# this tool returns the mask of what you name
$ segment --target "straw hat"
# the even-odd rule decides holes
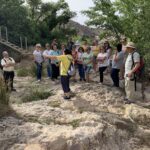
[[[134,43],[133,42],[129,42],[126,46],[126,48],[131,48],[135,49],[136,48]]]

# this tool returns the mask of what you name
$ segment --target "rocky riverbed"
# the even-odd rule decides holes
[[[108,86],[109,81],[107,79],[106,85],[101,85],[96,82],[90,83],[72,83],[72,90],[75,91],[75,95],[71,101],[64,101],[62,97],[62,91],[59,83],[55,84],[45,79],[41,84],[34,83],[32,78],[28,77],[24,78],[15,78],[15,85],[17,89],[17,93],[12,93],[10,101],[13,113],[0,119],[0,150],[150,150],[150,109],[149,100],[145,101],[139,101],[135,104],[125,105],[123,101],[124,97],[124,94],[122,90]],[[26,92],[30,92],[28,88],[40,88],[54,93],[46,99],[42,100],[23,103],[21,99]]]

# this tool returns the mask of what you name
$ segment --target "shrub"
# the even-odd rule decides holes
[[[20,77],[25,77],[29,75],[29,70],[26,68],[20,68],[22,69],[18,69],[17,72],[17,76]]]
[[[75,128],[79,127],[79,125],[81,121],[80,119],[76,119],[74,120],[68,124],[72,125],[73,128]]]
[[[43,91],[43,89],[36,89],[32,88],[31,90],[30,88],[30,93],[26,95],[23,97],[22,98],[23,103],[24,102],[28,102],[42,100],[47,99],[50,95],[51,97],[52,93],[48,91]]]
[[[3,79],[0,78],[0,104],[8,105],[9,101],[9,95],[7,91],[6,92],[6,87],[4,82]]]
[[[37,69],[36,71],[36,65],[34,64],[32,64],[28,71],[29,75],[33,77],[36,77],[36,73]],[[42,76],[46,76],[46,68],[44,64],[43,65],[42,72]]]
[[[32,77],[36,77],[36,68],[35,64],[32,64],[30,68],[29,69],[29,73]]]

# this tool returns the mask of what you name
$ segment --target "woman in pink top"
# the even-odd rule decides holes
[[[103,46],[100,48],[100,52],[97,57],[98,64],[100,77],[100,83],[103,83],[103,74],[106,69],[107,69],[108,65],[108,53],[106,52],[104,47]]]

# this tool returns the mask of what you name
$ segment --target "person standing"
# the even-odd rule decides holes
[[[104,78],[103,74],[106,69],[107,69],[108,65],[108,54],[105,49],[105,47],[101,46],[100,48],[100,52],[97,57],[98,64],[99,68],[100,79],[100,83],[103,83],[103,78]]]
[[[85,75],[83,61],[83,57],[84,49],[81,47],[79,47],[77,57],[77,62],[78,70],[80,78],[80,81],[87,81],[85,79]]]
[[[126,52],[127,39],[126,36],[125,38],[124,36],[121,40],[122,46],[122,50],[125,54]]]
[[[60,62],[60,68],[61,82],[62,88],[64,92],[64,98],[65,100],[69,100],[71,97],[70,82],[70,76],[68,75],[68,71],[70,66],[73,61],[73,59],[71,55],[71,51],[67,49],[64,51],[64,55],[56,56],[47,56],[48,58],[52,60],[56,60]]]
[[[46,56],[51,54],[52,50],[50,49],[50,45],[48,43],[45,45],[46,49],[43,53],[44,61],[46,64],[47,72],[48,78],[49,80],[52,76],[51,62],[50,60],[46,58]]]
[[[8,91],[10,87],[11,92],[12,91],[16,91],[16,89],[14,89],[13,82],[15,74],[14,71],[15,64],[15,60],[11,57],[9,57],[9,55],[7,51],[4,51],[2,55],[3,55],[3,59],[1,60],[1,64],[3,68],[3,75],[7,90]]]
[[[140,56],[138,52],[136,50],[135,44],[133,42],[129,42],[126,47],[126,50],[128,54],[125,64],[125,87],[126,97],[125,99],[127,104],[129,104],[133,102],[135,102],[136,90],[136,78],[135,73],[138,69],[140,66]]]
[[[93,66],[95,73],[97,70],[97,58],[99,51],[99,47],[98,40],[95,40],[93,43],[92,49],[93,55]]]
[[[124,52],[122,50],[122,44],[118,44],[117,46],[117,50],[113,57],[112,63],[111,76],[112,79],[115,87],[119,87],[119,73],[121,68],[122,68],[124,61]]]
[[[84,50],[85,53],[88,47],[89,47],[88,44],[87,40],[84,40],[84,42],[82,46],[82,47]]]
[[[86,53],[85,51],[83,54],[83,59],[84,69],[87,83],[88,82],[90,82],[91,81],[90,76],[91,71],[93,66],[93,53],[91,51],[91,47],[87,47]]]
[[[42,77],[42,66],[44,59],[43,60],[43,55],[41,47],[41,44],[36,44],[34,52],[33,51],[34,61],[35,62],[37,69],[37,82],[40,82]]]
[[[69,38],[67,45],[67,47],[71,52],[74,44],[74,43],[72,39],[73,38]]]
[[[52,72],[52,79],[53,81],[58,79],[59,73],[59,61],[56,59],[52,60],[54,59],[51,60]],[[51,53],[49,54],[52,56],[59,56],[60,55],[60,51],[58,50],[56,45],[53,45],[52,49],[53,47],[53,49]]]
[[[65,44],[62,43],[61,46],[61,50],[60,54],[63,55],[66,48]]]
[[[54,45],[58,46],[58,44],[57,39],[53,39],[51,43],[51,47],[50,47],[52,50]]]
[[[76,45],[74,45],[72,49],[72,52],[71,53],[73,58],[74,68],[75,68],[74,75],[72,77],[73,81],[76,82],[77,82],[76,77],[77,66],[77,62],[78,54],[76,50]]]
[[[124,79],[125,67],[125,63],[127,56],[126,48],[127,42],[127,38],[125,37],[124,36],[121,40],[122,47],[122,51],[124,54],[124,61],[123,65],[120,70],[120,79],[123,80]]]
[[[109,73],[111,69],[111,61],[112,51],[112,47],[111,47],[109,42],[107,41],[105,41],[104,44],[104,48],[107,53],[107,57],[108,57],[107,59],[108,63],[107,72]]]

